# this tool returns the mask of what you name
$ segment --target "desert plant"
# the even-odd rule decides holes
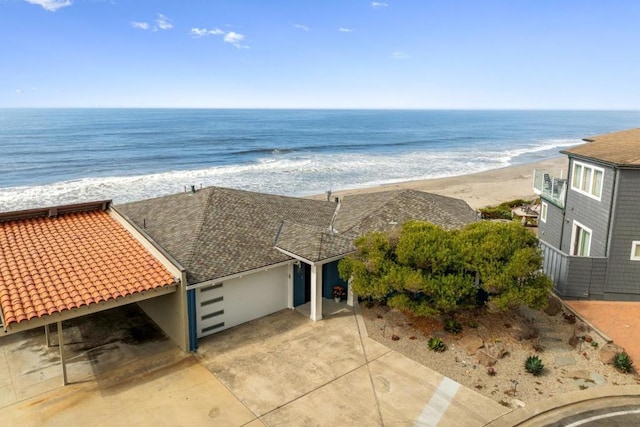
[[[445,321],[444,329],[447,332],[454,334],[459,334],[462,330],[462,325],[453,318],[450,318]]]
[[[631,372],[633,362],[627,353],[623,351],[624,352],[619,352],[614,355],[613,359],[614,365],[619,371],[623,373],[627,373]]]
[[[474,329],[479,327],[479,323],[476,321],[472,321],[474,320],[470,321],[469,320],[468,325],[469,327]]]
[[[544,368],[544,365],[539,357],[534,355],[535,356],[530,356],[526,359],[525,364],[525,370],[535,376],[537,376],[541,374]]]
[[[447,349],[445,344],[440,338],[436,337],[430,337],[428,341],[428,347],[431,351],[438,352],[443,352]]]

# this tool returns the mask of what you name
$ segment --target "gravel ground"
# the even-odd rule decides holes
[[[597,333],[581,322],[569,323],[563,312],[553,316],[523,307],[513,312],[501,314],[491,314],[484,311],[471,311],[455,317],[464,328],[460,334],[449,334],[443,330],[442,319],[415,318],[384,306],[373,306],[369,308],[362,304],[362,313],[370,337],[428,367],[506,406],[512,407],[544,399],[567,392],[606,385],[638,384],[640,381],[635,373],[627,374],[620,373],[612,366],[601,362],[599,352],[606,341]],[[463,348],[463,343],[471,341],[471,336],[477,336],[485,346],[482,350],[492,346],[503,347],[508,352],[492,366],[496,375],[489,375],[488,370]],[[536,376],[525,372],[524,365],[526,358],[532,355],[538,355],[545,365],[542,375]],[[427,341],[430,336],[441,337],[448,349],[441,354],[428,350]],[[513,336],[533,328],[538,331],[538,337],[519,341]],[[574,347],[568,343],[574,333],[587,339],[591,338],[597,346],[582,340]]]

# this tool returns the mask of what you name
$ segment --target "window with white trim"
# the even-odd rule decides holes
[[[600,200],[602,191],[602,185],[604,173],[604,169],[576,161],[574,161],[573,166],[571,186],[572,189],[595,199]]]
[[[546,223],[548,207],[548,204],[544,202],[541,202],[540,215],[540,219],[541,221]]]
[[[630,258],[631,260],[640,261],[640,241],[633,241],[632,244],[631,256]]]
[[[588,228],[574,220],[573,227],[571,246],[571,255],[578,256],[584,256],[586,257],[590,256],[590,249],[592,233],[592,230]]]

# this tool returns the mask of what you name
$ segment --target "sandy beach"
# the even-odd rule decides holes
[[[332,192],[332,197],[342,197],[355,194],[385,191],[392,189],[413,189],[463,199],[474,209],[497,204],[506,201],[522,198],[526,199],[535,197],[533,190],[533,169],[544,169],[559,177],[562,170],[562,176],[567,176],[567,157],[561,156],[538,162],[496,169],[472,174],[428,180],[411,181],[368,188],[345,190]],[[312,198],[319,198],[326,197],[326,195],[317,195]]]

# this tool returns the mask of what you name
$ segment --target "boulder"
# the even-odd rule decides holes
[[[480,349],[476,353],[476,359],[477,363],[486,367],[490,367],[495,365],[497,362],[497,358],[494,357],[489,354],[485,351]]]
[[[555,316],[562,311],[562,304],[557,297],[553,296],[549,296],[547,307],[544,310],[545,313],[550,316]]]
[[[484,342],[481,337],[476,334],[470,334],[472,335],[467,335],[461,338],[458,343],[459,346],[466,351],[468,355],[475,355],[476,351],[484,346]]]
[[[613,343],[607,343],[601,347],[598,353],[601,361],[606,364],[614,364],[613,359],[616,353],[624,351],[623,348]]]

